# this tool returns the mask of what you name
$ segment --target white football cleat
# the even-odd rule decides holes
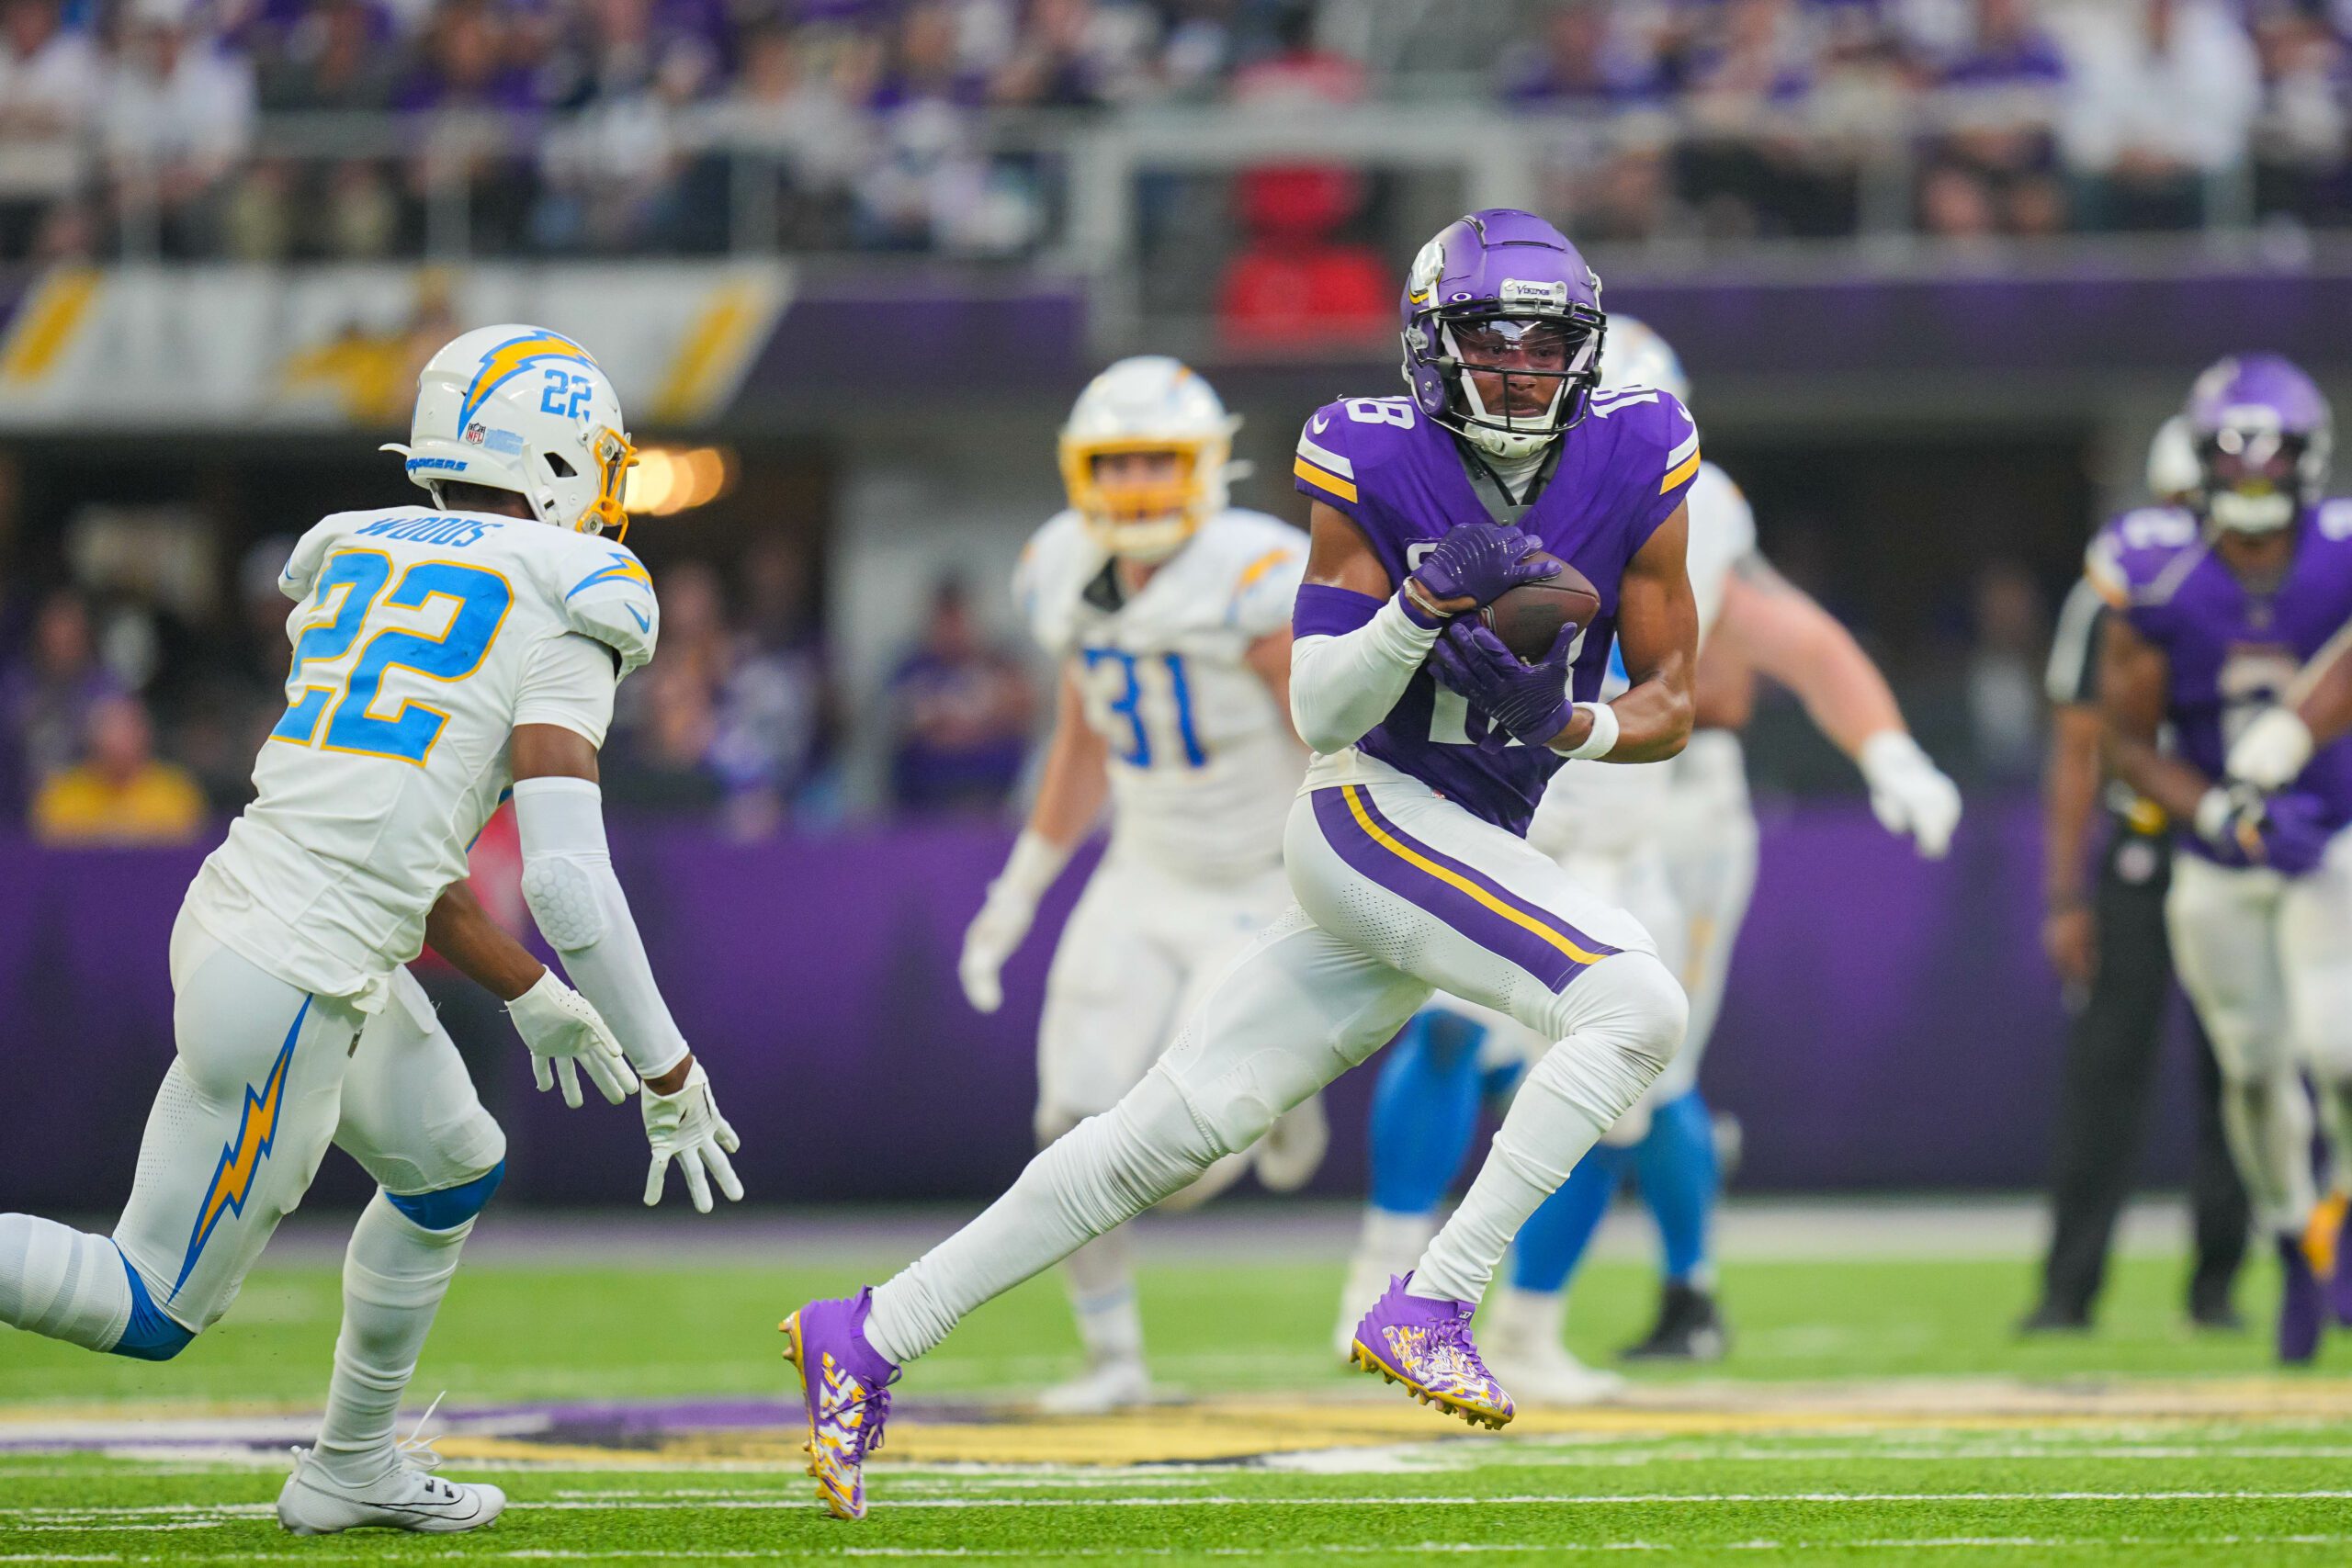
[[[1508,1383],[1521,1405],[1578,1406],[1606,1402],[1622,1394],[1629,1385],[1626,1379],[1612,1371],[1588,1367],[1564,1345],[1565,1292],[1532,1292],[1508,1287],[1495,1295],[1482,1336],[1485,1357],[1495,1376]]]
[[[327,1474],[311,1450],[294,1448],[298,1464],[278,1495],[277,1509],[281,1527],[299,1537],[331,1534],[355,1529],[381,1528],[424,1533],[455,1533],[483,1528],[501,1517],[507,1500],[502,1489],[494,1485],[451,1483],[427,1473],[440,1460],[429,1448],[413,1438],[399,1445],[394,1464],[375,1481],[356,1485]]]
[[[1098,1363],[1079,1377],[1042,1391],[1035,1403],[1039,1413],[1053,1416],[1080,1416],[1100,1415],[1151,1404],[1154,1396],[1146,1366],[1140,1359],[1122,1358]]]
[[[1353,1366],[1356,1332],[1363,1316],[1385,1294],[1392,1278],[1411,1271],[1438,1228],[1436,1214],[1401,1214],[1367,1205],[1358,1243],[1352,1254],[1341,1294],[1332,1338],[1332,1351],[1342,1364]]]
[[[1272,1192],[1286,1193],[1301,1190],[1320,1167],[1329,1145],[1329,1125],[1319,1094],[1312,1096],[1278,1118],[1253,1151],[1255,1172],[1261,1185]]]

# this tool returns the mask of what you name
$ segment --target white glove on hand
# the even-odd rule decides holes
[[[537,1088],[544,1093],[560,1078],[566,1105],[576,1110],[584,1104],[577,1072],[582,1066],[609,1103],[619,1104],[639,1086],[612,1031],[594,1005],[548,970],[526,992],[506,1005],[510,1018],[530,1052]]]
[[[1869,788],[1873,814],[1889,832],[1910,836],[1923,858],[1940,859],[1946,854],[1963,809],[1958,787],[1939,769],[1906,732],[1888,729],[1868,739],[1857,759]]]
[[[2272,793],[2291,784],[2310,761],[2315,746],[2310,728],[2294,711],[2279,705],[2265,708],[2245,727],[2227,752],[2226,771],[2230,778]]]
[[[673,1158],[678,1162],[695,1208],[705,1214],[714,1210],[708,1178],[715,1177],[721,1191],[731,1201],[741,1201],[744,1190],[727,1156],[740,1149],[740,1138],[717,1109],[707,1076],[698,1060],[689,1069],[687,1078],[676,1094],[665,1097],[647,1088],[641,1096],[641,1108],[652,1156],[644,1197],[646,1206],[657,1206],[662,1196],[667,1168]]]
[[[968,1003],[981,1014],[992,1014],[1002,1005],[1001,970],[1028,934],[1042,897],[1067,863],[1069,852],[1033,830],[1023,830],[1001,874],[991,883],[980,910],[967,930],[958,964],[958,978]]]

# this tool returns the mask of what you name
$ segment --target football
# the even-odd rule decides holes
[[[1513,587],[1478,611],[1480,618],[1516,656],[1532,662],[1547,653],[1563,625],[1589,626],[1600,612],[1600,600],[1594,586],[1576,567],[1544,553],[1533,558],[1550,562],[1555,569],[1550,576]]]

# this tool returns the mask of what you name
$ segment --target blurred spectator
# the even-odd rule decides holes
[[[843,90],[854,48],[811,46],[787,28],[772,26],[753,32],[744,42],[741,67],[729,96],[710,111],[709,129],[729,145],[772,161],[774,167],[758,197],[775,204],[757,236],[793,248],[829,248],[847,243],[847,195],[868,146],[859,90]]]
[[[788,541],[770,538],[753,547],[743,562],[744,627],[719,694],[718,734],[709,757],[729,790],[729,826],[741,836],[756,837],[773,830],[819,772],[831,713],[822,647],[808,615],[807,574],[799,549]]]
[[[2083,215],[2094,228],[2135,230],[2190,227],[2205,215],[2203,179],[2244,164],[2261,91],[2256,59],[2243,23],[2217,0],[2111,0],[2081,14],[2069,38],[2070,80],[2060,138],[2068,165],[2081,178]]]
[[[705,811],[718,806],[724,794],[720,779],[707,761],[717,735],[717,719],[709,691],[687,665],[671,662],[666,647],[653,663],[622,686],[638,699],[642,717],[608,752],[601,772],[606,797],[622,806],[673,811]]]
[[[2048,233],[2064,226],[2067,210],[2056,175],[2051,96],[2068,79],[2065,61],[2055,39],[2041,27],[2029,0],[1973,0],[1972,25],[1965,42],[1949,53],[1935,73],[1950,130],[1930,149],[1921,197],[1922,225],[1928,232],[1955,237]]]
[[[99,96],[102,64],[86,31],[64,26],[62,0],[7,0],[0,9],[0,259],[28,255],[51,205],[75,191],[85,177],[84,142]]]
[[[2040,768],[2042,703],[2041,682],[2047,619],[2040,588],[2031,573],[2018,561],[1997,558],[1978,570],[1973,589],[1975,639],[1967,658],[1965,694],[1978,764],[1987,776],[2020,783],[2034,776]]]
[[[979,143],[976,112],[987,98],[988,83],[960,60],[956,11],[944,0],[920,0],[908,10],[897,34],[888,68],[871,97],[879,143],[855,187],[859,243],[882,250],[942,250],[977,255],[1016,252],[1033,236],[1037,215],[1033,199],[1012,167],[998,168]]]
[[[121,693],[121,686],[99,661],[90,612],[83,599],[71,590],[58,590],[48,596],[37,610],[24,655],[17,666],[0,672],[0,784],[12,814],[45,783],[74,762],[88,729],[89,715],[97,702]]]
[[[986,642],[972,617],[963,585],[950,577],[934,588],[922,639],[899,663],[888,682],[883,704],[894,730],[890,772],[893,798],[903,808],[919,811],[1001,808],[1021,771],[1035,715],[1035,695],[1018,659],[1008,649]]]
[[[229,49],[196,20],[194,0],[130,0],[107,88],[100,122],[118,191],[118,221],[133,232],[150,231],[165,254],[194,256],[209,249],[219,220],[214,204],[223,179],[250,139],[256,105],[254,73],[250,58]]]
[[[2273,6],[2263,11],[2254,32],[2260,62],[2262,102],[2254,134],[2257,210],[2312,220],[2342,214],[2347,206],[2344,166],[2348,130],[2345,94],[2345,39],[2322,18],[2306,9]]]
[[[135,696],[117,694],[100,697],[90,705],[86,717],[86,760],[51,777],[35,796],[30,814],[31,830],[43,843],[73,845],[179,843],[194,840],[205,824],[205,800],[194,777],[184,769],[154,758],[152,728],[144,705]]]
[[[1544,28],[1540,42],[1506,62],[1504,95],[1508,100],[1532,107],[1600,111],[1657,100],[1667,88],[1654,54],[1627,24],[1623,8],[1597,0],[1557,0]]]

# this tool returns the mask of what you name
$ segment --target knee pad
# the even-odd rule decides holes
[[[385,1194],[389,1202],[405,1217],[424,1230],[448,1231],[469,1223],[482,1212],[503,1181],[506,1165],[502,1158],[490,1171],[461,1185],[423,1194],[412,1195]]]
[[[1661,961],[1645,951],[1629,950],[1603,958],[1555,995],[1548,1014],[1555,1042],[1575,1034],[1589,1034],[1614,1046],[1653,1079],[1666,1069],[1681,1045],[1689,1021],[1689,1001],[1681,985]]]
[[[195,1334],[156,1308],[141,1275],[124,1259],[123,1266],[130,1286],[132,1302],[131,1316],[110,1353],[132,1359],[159,1362],[173,1359],[194,1340]]]

